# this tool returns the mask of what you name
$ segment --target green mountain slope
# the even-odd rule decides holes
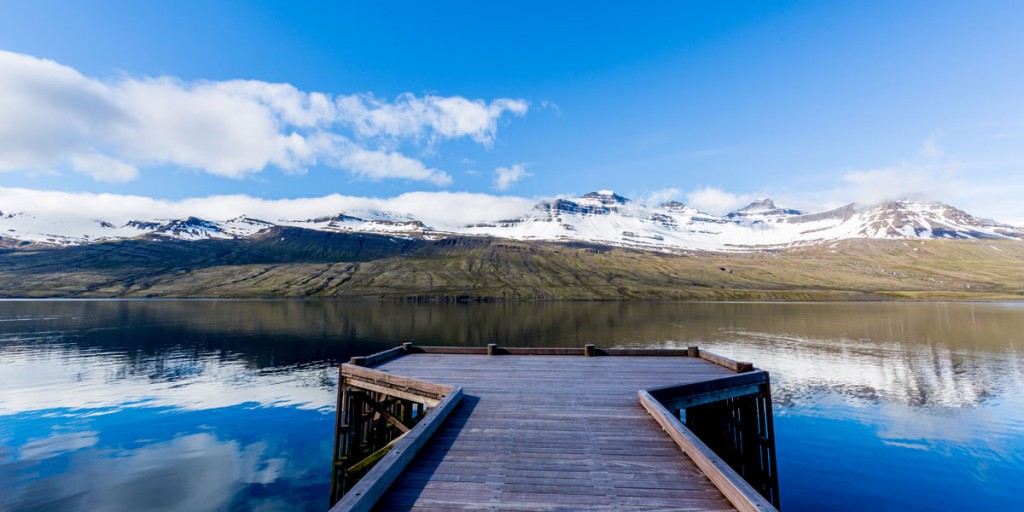
[[[293,228],[276,228],[251,239],[189,242],[153,239],[132,240],[64,248],[0,251],[0,295],[7,297],[338,297],[422,300],[621,300],[644,299],[750,300],[961,299],[1004,300],[1024,299],[1024,241],[940,240],[919,241],[857,240],[779,251],[728,254],[691,252],[678,256],[590,245],[459,237],[438,240],[398,239],[385,236],[329,233]]]

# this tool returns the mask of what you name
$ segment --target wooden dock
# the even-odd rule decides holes
[[[342,365],[332,490],[333,512],[345,510],[776,510],[778,497],[768,375],[746,363],[740,363],[691,348],[682,350],[584,349],[547,349],[418,347],[407,345]]]

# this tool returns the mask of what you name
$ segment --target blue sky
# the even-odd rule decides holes
[[[500,5],[477,2],[9,2],[0,23],[0,120],[0,187],[62,192],[130,194],[170,200],[234,193],[269,199],[341,195],[389,198],[420,190],[535,198],[608,189],[650,201],[673,198],[719,213],[766,194],[787,206],[817,210],[853,201],[870,202],[916,195],[952,203],[979,215],[1024,224],[1024,37],[1020,32],[1024,2],[673,2],[638,5],[623,3],[517,2]],[[314,109],[310,93],[323,93],[331,112]],[[282,106],[285,97],[298,101],[300,112]]]

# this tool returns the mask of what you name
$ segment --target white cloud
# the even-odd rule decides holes
[[[198,169],[214,174],[235,178],[258,172],[271,165],[287,170],[296,170],[312,163],[313,156],[301,135],[282,131],[283,120],[270,108],[245,96],[233,94],[229,90],[214,83],[191,84],[168,78],[128,80],[115,85],[112,90],[119,105],[131,118],[130,122],[116,124],[110,127],[116,151],[131,161],[157,164],[164,163]]]
[[[240,178],[274,167],[297,174],[316,164],[342,169],[367,179],[410,179],[445,185],[451,182],[450,175],[395,151],[401,143],[466,138],[488,147],[495,141],[499,120],[506,114],[523,116],[529,108],[524,100],[501,98],[489,102],[458,97],[401,95],[390,103],[368,95],[333,96],[322,92],[303,92],[288,84],[244,80],[187,82],[171,77],[142,78],[126,77],[105,81],[90,78],[57,62],[0,50],[0,171],[48,171],[66,166],[102,181],[128,181],[138,176],[138,167],[161,165],[185,167],[231,178]]]
[[[902,199],[949,200],[955,195],[958,184],[953,167],[943,166],[921,165],[903,163],[899,165],[869,170],[848,172],[841,177],[841,184],[833,193],[847,201],[865,204],[874,204],[886,201]]]
[[[495,169],[495,175],[494,184],[496,189],[503,191],[508,189],[515,183],[526,177],[532,176],[532,174],[527,172],[525,164],[515,164],[508,167],[499,167]]]
[[[682,193],[680,189],[672,187],[669,187],[646,193],[637,198],[637,202],[651,206],[657,206],[661,204],[678,198]]]
[[[89,151],[70,155],[69,160],[74,170],[92,176],[95,180],[114,182],[124,182],[136,179],[139,174],[137,169],[133,166],[94,151]]]
[[[433,182],[438,185],[448,185],[453,181],[449,175],[436,169],[428,168],[420,162],[406,157],[398,153],[390,152],[373,151],[362,149],[357,149],[342,159],[343,164],[357,174],[375,179],[386,178],[403,178]]]
[[[705,186],[686,193],[686,204],[692,207],[705,212],[717,215],[723,215],[748,204],[761,196],[750,194],[736,194],[728,192],[716,187]]]
[[[377,136],[451,138],[468,137],[477,142],[488,146],[492,144],[496,135],[498,119],[506,112],[521,116],[527,112],[529,106],[525,101],[503,98],[487,103],[481,100],[471,100],[460,97],[427,96],[422,98],[407,93],[399,96],[393,103],[383,102],[368,94],[338,97],[336,101],[340,120],[353,125],[358,134],[365,137]]]
[[[406,213],[433,226],[460,226],[482,222],[493,222],[498,220],[516,217],[524,214],[537,204],[538,200],[513,196],[498,196],[486,194],[441,191],[439,192],[412,192],[382,201],[382,209]]]
[[[242,195],[209,196],[172,201],[132,195],[75,193],[0,187],[0,203],[5,214],[23,212],[45,219],[61,219],[60,227],[51,225],[49,229],[65,229],[70,233],[83,231],[82,226],[92,228],[100,220],[119,225],[138,219],[170,219],[194,216],[212,220],[226,220],[245,215],[270,221],[308,219],[347,212],[385,211],[411,216],[437,228],[454,227],[481,222],[489,222],[522,215],[536,204],[537,199],[462,192],[412,192],[389,198],[356,197],[333,194],[321,197],[271,200]]]
[[[957,176],[960,165],[946,154],[939,142],[941,132],[934,132],[921,144],[917,158],[892,165],[870,169],[849,171],[838,175],[832,186],[815,190],[794,191],[788,188],[767,188],[751,193],[733,193],[714,187],[702,187],[686,193],[686,204],[710,213],[723,214],[745,205],[758,198],[771,197],[780,207],[797,209],[808,212],[820,212],[851,203],[873,205],[888,201],[907,199],[913,200],[954,202],[965,197],[967,187]]]
[[[50,61],[0,51],[0,171],[52,167],[68,156],[91,151],[90,141],[103,137],[102,127],[125,121],[124,114],[114,101],[108,88],[84,77],[74,70]]]
[[[452,181],[451,176],[442,171],[427,167],[421,162],[392,151],[371,150],[361,147],[343,136],[331,134],[320,134],[309,139],[309,143],[315,152],[321,155],[321,161],[335,167],[345,168],[357,176],[372,180],[396,178],[431,182],[438,185],[449,185]]]
[[[941,132],[933,132],[922,144],[918,152],[918,158],[872,169],[849,171],[841,175],[835,187],[804,198],[804,202],[826,203],[830,206],[852,203],[871,205],[887,201],[906,199],[952,202],[959,197],[964,185],[957,176],[960,165],[946,154],[939,142]]]

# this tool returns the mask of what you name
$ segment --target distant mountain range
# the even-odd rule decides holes
[[[241,240],[268,233],[274,228],[300,228],[323,232],[384,235],[404,239],[436,240],[453,237],[489,237],[525,241],[579,242],[662,252],[707,251],[743,251],[796,247],[854,239],[1024,239],[1024,229],[973,216],[943,203],[897,201],[876,205],[851,204],[826,212],[806,213],[777,206],[771,199],[761,199],[723,216],[712,215],[674,201],[652,206],[643,205],[607,190],[572,197],[543,201],[523,216],[493,222],[459,226],[431,226],[407,215],[380,211],[347,211],[310,219],[258,219],[245,216],[224,220],[190,217],[179,219],[137,219],[118,224],[104,219],[67,219],[39,217],[30,212],[0,212],[0,246],[19,248],[49,246],[73,246],[129,239],[152,240]]]

